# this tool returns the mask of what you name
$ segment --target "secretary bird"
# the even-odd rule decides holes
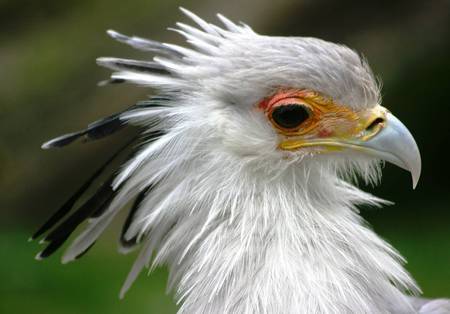
[[[107,31],[109,35],[120,42],[155,55],[151,62],[114,58],[98,58],[98,64],[116,71],[107,83],[135,83],[158,91],[155,95],[123,111],[90,124],[85,130],[61,136],[44,144],[44,149],[64,146],[78,139],[97,140],[131,125],[142,130],[124,146],[134,148],[134,154],[110,176],[101,181],[109,165],[125,151],[123,146],[32,236],[48,244],[36,257],[41,260],[54,253],[80,224],[87,221],[86,227],[67,249],[61,259],[65,263],[75,260],[86,252],[118,214],[131,203],[120,237],[120,251],[126,253],[138,248],[140,252],[121,291],[122,297],[143,268],[167,265],[170,271],[168,286],[174,290],[180,313],[450,313],[450,302],[444,299],[428,300],[417,297],[420,289],[402,265],[403,259],[392,247],[374,233],[359,215],[357,207],[362,204],[381,206],[387,202],[357,188],[352,182],[359,177],[367,183],[377,183],[381,177],[380,164],[385,160],[411,172],[414,188],[418,182],[421,170],[421,160],[418,148],[410,132],[390,111],[381,106],[380,87],[365,60],[348,47],[313,38],[299,37],[274,37],[259,35],[244,23],[236,24],[219,14],[223,27],[208,23],[191,12],[181,9],[198,27],[178,23],[174,31],[184,36],[191,47],[187,48]],[[91,197],[85,197],[99,179],[100,183]]]

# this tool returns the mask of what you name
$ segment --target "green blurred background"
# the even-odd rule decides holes
[[[392,243],[409,261],[407,267],[419,282],[427,297],[450,296],[450,171],[448,157],[450,126],[450,1],[442,0],[431,1],[415,0],[388,1],[262,0],[231,1],[115,0],[40,0],[0,0],[0,206],[0,313],[175,313],[176,307],[165,293],[166,270],[157,270],[148,277],[143,274],[123,301],[118,299],[119,289],[135,256],[122,256],[115,253],[117,233],[113,227],[88,255],[76,263],[61,266],[58,255],[44,262],[36,262],[33,257],[39,250],[38,243],[28,243],[27,239],[35,230],[105,158],[121,140],[120,135],[95,143],[73,145],[63,150],[41,151],[40,144],[51,137],[79,129],[98,118],[126,107],[145,97],[151,91],[131,86],[97,87],[95,83],[108,77],[108,71],[95,66],[95,57],[102,56],[146,58],[151,57],[110,40],[105,34],[106,29],[112,28],[127,34],[135,34],[167,42],[182,43],[175,33],[164,30],[179,20],[186,21],[177,9],[181,4],[211,21],[216,21],[214,14],[220,12],[234,20],[247,22],[259,33],[289,36],[313,36],[346,44],[363,53],[369,60],[376,74],[382,77],[384,102],[412,131],[421,149],[423,158],[423,174],[417,190],[412,191],[409,174],[388,164],[385,168],[382,186],[364,188],[397,204],[381,210],[366,209],[362,212],[378,233]]]

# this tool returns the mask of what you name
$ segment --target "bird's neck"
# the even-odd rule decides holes
[[[270,174],[250,173],[239,168],[222,167],[214,170],[215,174],[207,173],[196,181],[188,181],[190,196],[183,201],[184,211],[176,224],[171,226],[169,239],[163,241],[160,261],[169,262],[172,284],[177,285],[177,297],[181,304],[180,313],[385,313],[391,303],[404,304],[404,298],[401,291],[415,288],[415,284],[399,263],[400,258],[394,250],[367,227],[353,207],[359,203],[375,203],[376,199],[341,180],[333,173],[321,169],[301,168],[286,169],[280,174]]]

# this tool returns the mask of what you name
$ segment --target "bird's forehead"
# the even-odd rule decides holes
[[[253,101],[279,88],[291,88],[312,90],[332,99],[337,103],[348,106],[354,109],[360,109],[374,106],[380,102],[379,86],[367,63],[356,52],[345,46],[339,45],[314,38],[292,37],[278,37],[262,36],[254,34],[235,35],[224,41],[216,60],[223,63],[221,72],[215,83],[233,92],[234,97],[241,97]]]

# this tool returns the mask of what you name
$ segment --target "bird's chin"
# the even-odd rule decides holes
[[[364,136],[351,139],[341,139],[337,138],[321,139],[295,140],[288,141],[280,143],[280,148],[284,150],[295,151],[310,148],[314,148],[316,152],[323,153],[344,153],[350,151],[386,161],[406,170],[412,174],[413,188],[417,187],[421,172],[421,156],[417,145],[413,137],[409,131],[400,120],[390,113],[388,113],[385,122],[379,129],[370,136]]]

